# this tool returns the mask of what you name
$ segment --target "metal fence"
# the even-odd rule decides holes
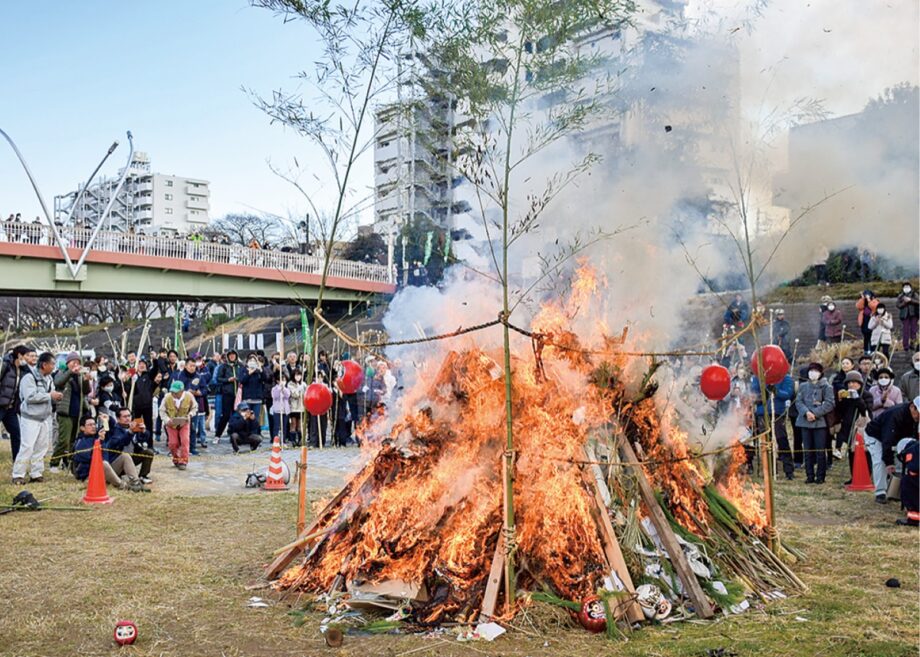
[[[92,251],[112,252],[219,263],[293,272],[321,275],[324,261],[323,257],[281,251],[257,249],[238,245],[226,245],[210,242],[108,231],[100,231],[92,246]],[[328,271],[329,276],[356,280],[389,283],[393,282],[388,266],[340,259],[331,259]],[[46,224],[3,222],[0,241],[55,246],[54,236]],[[58,233],[69,248],[83,249],[92,236],[92,229],[76,229],[58,228]]]

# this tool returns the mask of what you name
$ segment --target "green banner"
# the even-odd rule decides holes
[[[423,265],[427,266],[431,256],[432,251],[433,237],[433,232],[429,231],[426,238],[425,252],[424,256]]]
[[[301,318],[302,334],[304,349],[304,353],[309,354],[312,358],[312,337],[310,331],[309,323],[306,310],[302,307],[300,311]]]

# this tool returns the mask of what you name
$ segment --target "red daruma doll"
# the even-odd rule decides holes
[[[117,623],[114,630],[114,641],[120,646],[129,645],[134,643],[137,637],[138,632],[135,623],[131,621],[124,620]]]

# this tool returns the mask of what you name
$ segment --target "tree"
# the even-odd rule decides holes
[[[601,159],[593,152],[536,181],[524,165],[561,140],[582,130],[590,120],[604,110],[597,97],[609,90],[609,80],[591,77],[601,60],[578,49],[576,39],[590,29],[615,28],[627,22],[635,7],[630,0],[587,0],[563,2],[552,0],[494,0],[467,3],[441,25],[442,33],[434,47],[438,60],[447,69],[445,92],[458,97],[460,112],[471,118],[458,128],[458,165],[461,172],[473,184],[494,270],[486,273],[502,287],[506,446],[504,457],[504,530],[509,542],[505,563],[504,586],[508,609],[515,603],[514,541],[515,521],[513,498],[514,434],[512,410],[512,376],[509,322],[513,311],[540,279],[512,297],[512,274],[509,268],[510,250],[525,234],[538,230],[544,212],[559,194]],[[561,268],[566,261],[597,236],[584,241],[578,240],[563,252],[545,259],[544,277]]]
[[[277,245],[286,240],[287,232],[277,217],[269,215],[241,214],[230,213],[210,223],[204,235],[213,235],[226,236],[232,244],[249,245],[254,239],[261,245]]]
[[[381,264],[386,264],[388,248],[381,235],[374,233],[367,233],[365,234],[360,234],[345,247],[341,254],[342,259]]]

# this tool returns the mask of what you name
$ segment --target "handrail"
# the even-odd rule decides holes
[[[112,231],[99,231],[92,246],[93,251],[113,252],[220,263],[268,269],[322,275],[323,257],[271,250],[256,249],[239,245],[231,245]],[[331,277],[386,283],[392,283],[392,278],[386,265],[333,258],[327,274]],[[45,224],[1,221],[0,242],[54,245],[54,238]],[[70,248],[83,249],[93,234],[92,229],[59,228],[60,238]]]

